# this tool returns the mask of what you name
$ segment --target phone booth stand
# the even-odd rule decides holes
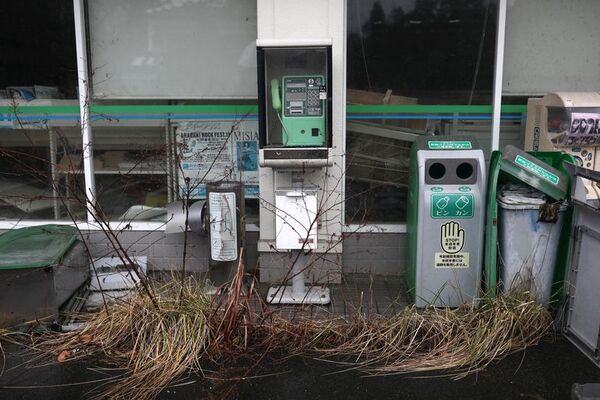
[[[266,298],[270,304],[326,304],[330,302],[329,290],[323,284],[341,283],[342,224],[344,197],[344,178],[346,62],[346,0],[325,0],[302,2],[295,0],[257,0],[257,72],[259,140],[260,228],[258,246],[261,282],[274,284]]]

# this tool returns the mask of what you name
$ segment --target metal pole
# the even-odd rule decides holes
[[[77,64],[81,131],[82,135],[83,161],[87,207],[87,218],[89,223],[94,223],[93,206],[96,201],[93,156],[92,130],[89,118],[90,101],[89,91],[90,87],[87,59],[87,49],[84,10],[84,0],[73,0],[76,44]]]
[[[501,115],[502,88],[503,78],[504,52],[506,20],[507,0],[498,0],[498,14],[496,40],[496,46],[495,69],[494,78],[493,101],[493,114],[492,127],[491,150],[499,150],[500,123]]]
[[[172,177],[173,175],[172,162],[171,137],[171,125],[170,118],[167,118],[165,129],[166,151],[166,161],[167,183],[167,187],[168,203],[174,201],[172,194]]]
[[[57,172],[57,147],[55,135],[55,128],[50,128],[49,131],[50,160],[51,166],[51,175],[52,185],[53,199],[54,219],[57,220],[60,218],[60,210],[58,202],[58,197],[59,195],[57,186],[59,183]]]
[[[306,292],[304,270],[307,264],[307,257],[301,249],[300,252],[292,268],[292,292],[295,298],[301,299],[305,296]],[[293,251],[292,257],[294,257],[297,253]]]

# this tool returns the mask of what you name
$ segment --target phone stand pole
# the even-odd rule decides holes
[[[292,252],[292,257],[296,260],[292,267],[292,285],[283,285],[270,288],[267,295],[267,302],[270,304],[319,304],[324,305],[330,303],[330,289],[320,286],[316,286],[306,287],[304,271],[308,263],[308,255],[301,250]]]

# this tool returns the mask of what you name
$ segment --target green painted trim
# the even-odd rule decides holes
[[[455,113],[463,114],[490,114],[494,111],[492,105],[347,105],[346,111],[351,114],[356,113],[366,114],[375,113],[407,113],[405,114],[420,113],[453,114]],[[504,105],[500,108],[502,113],[526,113],[527,105]]]
[[[92,113],[99,114],[140,114],[197,113],[218,114],[222,113],[243,115],[248,114],[255,114],[259,111],[257,105],[92,105],[90,108]],[[348,114],[373,114],[396,113],[408,114],[417,113],[448,114],[490,114],[494,111],[491,105],[347,105],[346,109]],[[17,113],[22,114],[79,114],[79,107],[75,105],[43,106],[30,106],[22,104],[17,107]],[[501,113],[526,113],[527,105],[502,105]],[[0,113],[7,114],[14,114],[14,108],[10,106],[0,106]]]

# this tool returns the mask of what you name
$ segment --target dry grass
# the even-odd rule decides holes
[[[258,300],[252,288],[243,292],[241,266],[226,295],[213,299],[204,294],[202,285],[189,279],[184,285],[176,281],[156,290],[156,306],[145,293],[139,293],[125,302],[116,303],[98,313],[85,317],[88,323],[82,331],[44,336],[35,340],[33,347],[56,357],[68,359],[96,356],[125,371],[124,375],[101,394],[112,398],[151,399],[176,378],[190,371],[207,377],[206,367],[214,371],[223,370],[241,360],[250,365],[257,364],[267,355],[282,357],[294,355],[316,356],[337,362],[344,368],[358,369],[366,374],[394,374],[416,372],[449,370],[456,378],[484,368],[494,360],[537,343],[548,331],[552,322],[550,314],[527,295],[510,295],[476,306],[465,306],[455,309],[429,307],[422,311],[410,306],[392,317],[359,315],[351,320],[336,318],[317,320],[302,319],[291,321],[263,307],[256,307]]]
[[[179,301],[179,289],[181,285],[173,283],[161,288],[156,297],[158,309],[146,294],[141,292],[124,302],[115,303],[97,313],[81,316],[87,323],[82,330],[63,334],[49,334],[35,340],[34,347],[57,356],[60,361],[99,355],[111,364],[126,371],[122,378],[102,394],[112,398],[152,398],[175,378],[185,372],[199,369],[199,359],[206,355],[207,348],[214,339],[209,335],[215,330],[209,326],[209,316],[211,310],[211,300],[204,293],[200,285],[189,283],[184,286],[185,301]]]
[[[358,368],[365,372],[378,375],[447,370],[451,370],[450,374],[457,378],[484,368],[491,362],[511,353],[535,344],[547,333],[553,321],[549,313],[544,307],[537,304],[527,296],[513,296],[502,297],[479,306],[465,306],[455,309],[430,307],[423,310],[408,306],[400,313],[391,317],[358,318],[353,324],[346,337],[337,347],[321,350],[326,353],[345,356],[352,359]]]

